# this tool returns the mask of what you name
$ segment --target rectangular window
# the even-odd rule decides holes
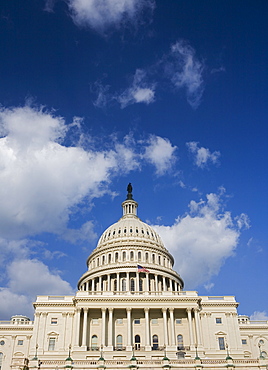
[[[180,319],[176,319],[176,324],[181,324],[182,322],[182,320]]]
[[[221,324],[222,323],[222,319],[220,318],[216,318],[216,324]]]
[[[55,346],[56,338],[49,338],[48,352],[49,351],[53,351],[55,350]]]
[[[154,319],[152,319],[151,322],[153,324],[158,324],[158,319],[156,318]]]
[[[124,319],[120,318],[116,320],[117,324],[123,324],[123,320]]]
[[[225,342],[224,337],[220,337],[218,338],[219,346],[220,351],[221,350],[225,350]]]
[[[23,345],[23,340],[18,340],[18,345]]]
[[[246,345],[247,344],[247,340],[246,339],[242,339],[242,345]]]
[[[51,318],[51,323],[52,325],[56,325],[58,322],[57,318]]]
[[[91,322],[92,320],[92,324],[98,324],[98,319],[96,318],[92,318]]]
[[[135,319],[134,322],[134,324],[140,324],[140,319]]]

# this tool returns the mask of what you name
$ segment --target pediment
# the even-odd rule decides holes
[[[227,333],[222,331],[220,331],[218,332],[214,334],[218,336],[223,336],[227,335]]]

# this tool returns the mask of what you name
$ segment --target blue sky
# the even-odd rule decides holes
[[[12,1],[4,0],[0,14],[0,105],[0,194],[1,198],[0,217],[0,301],[1,319],[9,319],[12,313],[32,315],[31,303],[37,294],[74,294],[79,277],[86,271],[86,259],[103,231],[121,217],[121,202],[125,199],[127,182],[132,182],[134,198],[139,202],[139,217],[154,226],[175,258],[177,270],[185,281],[185,289],[198,290],[200,295],[235,295],[240,304],[238,313],[267,319],[267,189],[267,103],[268,91],[267,76],[268,54],[267,45],[268,27],[266,17],[268,6],[266,1],[138,0],[58,0]]]

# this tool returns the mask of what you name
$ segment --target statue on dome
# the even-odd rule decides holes
[[[129,183],[127,187],[127,192],[128,192],[127,197],[128,201],[130,199],[133,199],[132,195],[132,191],[133,189],[131,183]]]

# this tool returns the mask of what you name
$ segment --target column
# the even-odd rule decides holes
[[[126,279],[126,291],[129,292],[130,290],[130,281],[129,272],[127,272]]]
[[[108,290],[110,293],[111,289],[111,274],[108,274]]]
[[[155,291],[158,292],[158,276],[156,273],[155,278]]]
[[[200,327],[200,322],[199,311],[198,309],[194,309],[195,324],[196,328],[196,343],[197,345],[201,345]]]
[[[167,319],[167,310],[166,308],[162,308],[163,317],[164,335],[164,345],[167,346],[168,344],[168,336]]]
[[[44,341],[46,340],[45,335],[46,337],[46,329],[47,319],[48,313],[44,312],[42,313],[41,322],[41,329],[43,326],[43,330],[44,336],[40,338],[39,349],[39,350],[44,349]]]
[[[79,342],[80,330],[80,326],[81,312],[81,308],[77,308],[76,311],[76,332],[75,345],[78,346],[79,346]]]
[[[132,335],[131,318],[131,308],[127,308],[127,346],[129,347],[128,349],[129,351],[132,347],[132,339],[131,341]]]
[[[172,279],[169,279],[169,286],[171,293],[173,291],[172,284]]]
[[[83,311],[84,311],[83,328],[83,329],[82,346],[86,346],[87,344],[86,345],[87,335],[87,329],[88,313],[88,308],[84,308]]]
[[[176,345],[175,340],[175,330],[174,313],[174,308],[169,308],[170,316],[170,325],[171,341],[171,345],[174,346]]]
[[[139,291],[139,274],[140,273],[136,272],[136,291]]]
[[[120,291],[120,284],[119,273],[117,273],[117,291]]]
[[[190,340],[190,347],[192,347],[194,343],[193,342],[193,335],[192,320],[191,308],[187,308],[186,311],[187,311],[188,319],[189,328]]]
[[[101,341],[101,345],[105,346],[105,341],[106,325],[106,308],[102,308],[102,332]]]
[[[89,281],[87,281],[86,286],[86,291],[89,291]]]
[[[92,282],[92,292],[96,291],[95,290],[95,280],[93,277]]]
[[[150,336],[149,319],[149,308],[144,308],[145,314],[145,350],[149,350],[151,349],[150,346]]]
[[[149,273],[146,273],[146,291],[149,292]]]
[[[113,346],[112,337],[113,339],[113,308],[109,308],[109,322],[108,326],[109,324],[108,337],[108,346],[111,347]]]
[[[163,275],[162,280],[163,278],[163,290],[166,291],[167,290],[166,283],[166,279]]]

